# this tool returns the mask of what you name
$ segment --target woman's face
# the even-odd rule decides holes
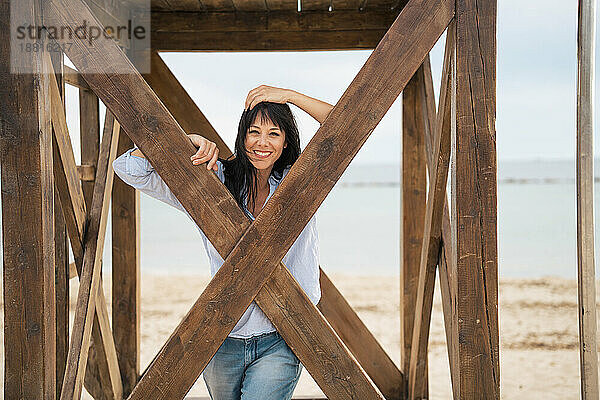
[[[262,122],[259,114],[251,125],[246,135],[245,142],[245,146],[248,156],[254,167],[260,170],[271,170],[275,162],[278,160],[287,144],[285,141],[285,133],[281,130],[269,120]]]

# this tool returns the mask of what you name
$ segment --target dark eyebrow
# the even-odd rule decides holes
[[[277,127],[272,127],[274,128],[270,128],[270,130],[276,130],[274,129],[279,130],[281,129]],[[257,128],[259,128],[259,129],[261,128],[255,125],[251,125],[251,129],[252,127]]]

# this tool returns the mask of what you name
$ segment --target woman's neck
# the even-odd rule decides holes
[[[270,176],[272,168],[268,170],[257,170],[257,186],[259,190],[263,190],[269,188],[269,185],[268,180]]]

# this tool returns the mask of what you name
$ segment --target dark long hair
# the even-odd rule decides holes
[[[250,127],[259,114],[262,122],[270,121],[284,132],[286,145],[279,158],[274,164],[271,174],[276,180],[281,180],[285,169],[292,166],[301,153],[299,132],[295,118],[288,104],[268,102],[260,102],[252,110],[244,110],[240,119],[233,157],[236,158],[220,159],[224,167],[225,185],[241,208],[244,210],[244,200],[248,198],[247,206],[249,210],[254,208],[257,192],[257,171],[247,155],[245,147],[245,139]]]

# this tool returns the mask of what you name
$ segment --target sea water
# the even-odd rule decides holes
[[[553,276],[575,278],[577,269],[576,246],[576,194],[574,161],[500,161],[498,167],[498,253],[499,273],[501,277],[530,277]],[[400,266],[401,202],[400,165],[351,165],[321,205],[317,213],[321,266],[327,273],[346,273],[360,275],[398,275]],[[208,260],[197,229],[191,220],[183,213],[142,193],[140,202],[141,248],[141,273],[172,274],[209,274]],[[111,251],[110,221],[104,251],[104,268],[110,269]],[[600,205],[600,190],[596,183],[595,205]],[[596,239],[596,261],[600,255],[600,247]],[[600,229],[596,223],[596,238],[600,236]]]

